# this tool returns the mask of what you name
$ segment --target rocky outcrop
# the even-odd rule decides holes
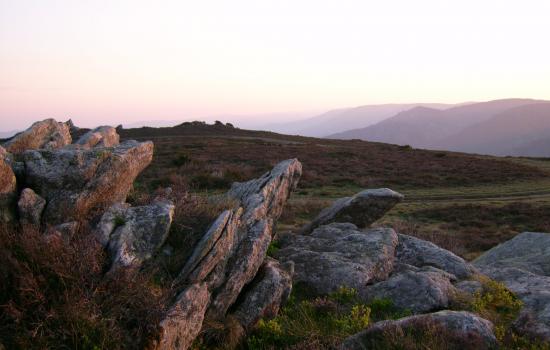
[[[268,258],[260,270],[249,288],[241,298],[242,302],[238,304],[234,315],[246,331],[250,331],[258,322],[261,319],[269,319],[275,317],[278,313],[280,307],[288,298],[292,289],[292,278],[294,267],[292,263],[287,264],[284,266],[274,259]]]
[[[517,295],[524,305],[517,323],[517,329],[527,334],[540,338],[545,341],[550,341],[550,233],[541,233],[525,232],[512,239],[493,248],[474,261],[474,265],[491,278],[504,283],[508,289]]]
[[[148,142],[127,141],[115,147],[100,147],[88,150],[65,148],[57,150],[32,150],[22,153],[22,160],[24,164],[24,178],[26,186],[33,189],[36,193],[45,199],[47,203],[43,216],[45,221],[51,224],[57,224],[85,217],[94,209],[108,207],[116,203],[124,202],[135,178],[151,162],[153,153],[153,144]]]
[[[436,268],[428,267],[417,268],[412,266],[400,266],[387,280],[374,284],[363,289],[360,294],[361,298],[367,302],[371,302],[376,299],[387,299],[391,300],[394,307],[399,310],[411,312],[415,314],[441,310],[449,307],[451,301],[457,292],[452,283],[456,278],[455,276]]]
[[[53,119],[47,119],[42,121],[36,122],[28,129],[16,135],[4,144],[7,151],[16,154],[29,150],[43,149],[50,150],[58,149],[70,144],[72,143],[69,124],[58,122]]]
[[[387,212],[404,199],[404,196],[387,188],[381,189],[371,189],[365,190],[351,197],[347,197],[339,199],[330,207],[325,209],[308,225],[304,228],[302,233],[306,234],[312,231],[319,226],[335,222],[355,224],[358,228],[366,228],[379,219]]]
[[[407,264],[418,267],[427,266],[432,266],[452,274],[461,279],[470,278],[476,271],[473,266],[451,252],[439,247],[433,243],[410,236],[399,234],[399,244],[397,248],[397,258],[400,263]]]
[[[398,242],[398,237],[394,230],[387,228],[374,229],[367,231],[360,231],[355,225],[348,223],[334,223],[317,228],[309,235],[297,235],[289,237],[283,241],[284,247],[277,252],[276,257],[283,262],[293,261],[295,265],[295,273],[294,282],[304,284],[318,294],[326,294],[336,291],[339,287],[344,286],[362,290],[369,284],[387,279],[393,268],[395,252]]]
[[[112,147],[118,145],[120,138],[114,127],[108,126],[101,126],[88,132],[79,138],[74,144],[83,148],[88,149],[95,147]]]
[[[29,188],[25,188],[21,193],[18,203],[18,210],[20,223],[25,225],[29,225],[40,226],[42,214],[46,204],[46,201],[41,197],[36,194],[33,190]]]
[[[130,207],[126,204],[117,204],[108,209],[101,218],[96,230],[96,234],[102,244],[107,247],[113,262],[113,268],[124,267],[138,267],[145,261],[151,258],[163,244],[168,236],[174,213],[174,205],[168,200],[158,200],[150,205],[144,206]]]
[[[357,350],[387,348],[400,348],[407,340],[413,344],[423,344],[424,348],[435,349],[479,350],[496,348],[497,342],[493,332],[493,323],[469,312],[447,311],[441,311],[436,313],[408,317],[393,321],[383,321],[376,323],[364,331],[346,339],[341,346],[341,350]]]
[[[10,165],[6,161],[8,154],[4,148],[0,147],[0,222],[12,221],[14,214],[14,204],[16,195],[17,185],[16,177]]]

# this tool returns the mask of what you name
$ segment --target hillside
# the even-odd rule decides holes
[[[364,128],[333,134],[327,137],[335,139],[359,139],[397,144],[432,149],[449,149],[480,153],[486,153],[497,154],[493,152],[483,152],[482,148],[469,147],[465,133],[474,132],[477,124],[486,122],[493,123],[498,122],[497,115],[517,107],[537,104],[545,101],[522,99],[506,99],[465,105],[439,111],[434,109],[416,108],[400,113],[393,117],[371,126]],[[492,127],[499,128],[496,124],[485,129],[485,137],[491,138]],[[447,144],[447,140],[454,137],[454,144]]]

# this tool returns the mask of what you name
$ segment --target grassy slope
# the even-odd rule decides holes
[[[405,194],[408,198],[379,223],[395,225],[403,232],[417,235],[434,241],[467,258],[473,258],[482,251],[525,230],[550,230],[550,222],[543,214],[550,206],[550,161],[543,159],[511,158],[498,158],[447,152],[429,151],[378,143],[318,139],[236,129],[220,125],[188,124],[172,128],[148,128],[121,130],[122,138],[150,139],[155,142],[155,156],[152,164],[138,180],[143,189],[185,183],[198,192],[225,191],[233,181],[243,181],[259,175],[281,160],[296,157],[304,164],[304,173],[299,189],[290,202],[280,224],[279,229],[291,229],[301,225],[312,218],[335,198],[350,195],[364,188],[389,187]]]

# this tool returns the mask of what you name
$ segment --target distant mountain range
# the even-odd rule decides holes
[[[397,113],[396,115],[369,126],[331,134],[327,138],[344,139],[356,139],[412,146],[418,148],[436,149],[483,154],[500,155],[550,156],[550,106],[550,101],[526,99],[506,99],[479,103],[473,103],[445,109],[438,109],[422,106]]]

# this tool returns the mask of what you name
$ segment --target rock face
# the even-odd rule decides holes
[[[503,283],[520,298],[524,305],[517,324],[517,328],[525,333],[550,342],[550,233],[541,233],[525,232],[512,239],[493,248],[474,261],[474,265],[485,274],[494,279]]]
[[[102,217],[96,229],[96,233],[101,243],[108,247],[113,263],[113,267],[138,267],[146,260],[150,259],[155,252],[160,248],[167,238],[173,218],[174,210],[174,205],[168,201],[159,200],[150,205],[134,207],[122,204],[115,205],[107,210]]]
[[[89,149],[97,146],[104,147],[112,147],[118,145],[120,138],[114,127],[108,126],[101,126],[97,128],[88,132],[79,138],[74,144],[78,145],[83,148]]]
[[[439,247],[433,243],[410,236],[399,234],[399,244],[397,250],[397,259],[402,263],[412,265],[417,267],[428,266],[432,266],[455,275],[458,279],[465,279],[470,277],[476,272],[473,266],[451,252]]]
[[[379,219],[388,211],[404,199],[404,196],[387,188],[381,189],[373,189],[365,190],[351,197],[347,197],[339,199],[330,207],[323,210],[309,225],[304,228],[303,233],[309,233],[317,227],[323,225],[334,222],[347,223],[352,223],[361,228],[367,227]]]
[[[393,269],[395,251],[398,243],[398,237],[394,230],[381,228],[367,231],[361,231],[353,224],[332,223],[318,228],[309,235],[295,235],[284,242],[284,247],[277,252],[276,257],[283,262],[293,261],[295,265],[294,283],[302,283],[317,293],[326,294],[336,291],[341,285],[361,290],[365,288],[368,284],[386,279]]]
[[[468,312],[448,311],[442,311],[435,313],[408,317],[393,321],[382,321],[375,324],[364,331],[346,339],[341,346],[341,350],[355,350],[389,348],[403,343],[405,336],[417,336],[416,342],[422,341],[423,337],[427,338],[422,342],[427,348],[436,349],[443,348],[447,349],[466,350],[491,349],[496,348],[497,342],[493,332],[493,326],[491,322]],[[428,344],[427,340],[431,340],[434,344]]]
[[[22,153],[25,171],[25,184],[46,200],[47,204],[44,213],[44,218],[48,223],[55,224],[66,222],[85,216],[92,210],[99,207],[108,207],[115,203],[124,202],[135,178],[151,162],[153,153],[153,144],[148,142],[127,141],[115,147],[102,147],[86,150],[67,148],[56,150],[32,150]]]
[[[14,205],[17,187],[17,183],[15,175],[11,167],[6,161],[7,153],[4,148],[0,147],[0,222],[7,221],[11,221],[13,218],[13,207]]]
[[[283,266],[276,260],[268,258],[258,273],[250,288],[243,297],[243,301],[238,306],[234,315],[244,328],[248,331],[252,329],[260,319],[269,319],[276,316],[280,307],[288,298],[292,289],[292,276],[294,269],[292,262]]]
[[[68,145],[72,142],[69,125],[66,123],[59,123],[53,119],[47,119],[42,121],[36,122],[28,129],[16,135],[4,144],[7,151],[16,154],[22,153],[27,150],[38,149],[54,150]]]
[[[46,201],[35,193],[31,188],[25,188],[21,193],[18,203],[18,210],[20,223],[28,225],[40,226],[42,213],[46,205]]]
[[[275,222],[281,214],[284,206],[292,190],[296,188],[302,171],[301,163],[294,158],[280,163],[260,178],[243,183],[235,183],[228,194],[228,199],[237,202],[236,207],[221,214],[197,245],[180,273],[175,285],[201,286],[201,295],[206,295],[205,307],[194,307],[182,317],[174,317],[169,313],[161,325],[163,332],[157,349],[187,349],[193,338],[199,333],[195,326],[200,326],[205,317],[216,320],[224,320],[229,309],[239,300],[237,315],[244,329],[249,327],[263,316],[267,316],[274,312],[288,294],[289,290],[290,271],[286,271],[276,262],[270,260],[264,264],[268,247],[271,241]],[[179,298],[173,309],[181,308],[185,299]],[[248,291],[239,299],[243,290]],[[176,342],[176,338],[185,340]],[[249,283],[251,288],[245,288]],[[247,309],[247,315],[242,313]]]

